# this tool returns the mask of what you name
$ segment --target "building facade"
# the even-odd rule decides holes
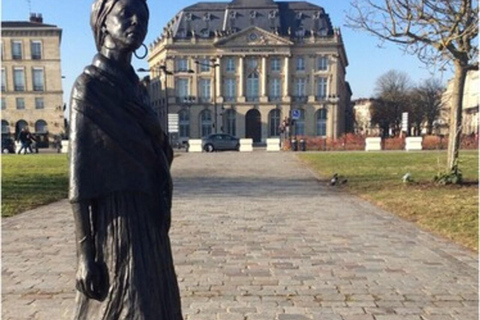
[[[64,131],[63,100],[60,49],[62,30],[54,25],[44,24],[42,15],[32,14],[29,21],[2,21],[2,30],[1,54],[2,58],[2,95],[1,99],[2,119],[2,136],[17,137],[22,128],[26,127],[38,137],[39,147],[47,147],[54,137]]]
[[[351,90],[345,78],[348,62],[340,30],[333,28],[329,16],[322,7],[305,2],[275,2],[271,0],[233,0],[232,2],[198,3],[182,10],[166,26],[163,33],[150,47],[149,63],[151,80],[151,98],[153,107],[161,113],[178,114],[178,133],[180,140],[202,137],[215,132],[226,132],[241,138],[252,138],[255,143],[261,143],[270,137],[279,137],[287,131],[293,135],[326,136],[335,138],[343,134],[348,123]],[[296,120],[287,128],[283,128],[282,123],[292,123],[289,119]],[[160,88],[166,88],[166,92],[159,92]]]
[[[466,77],[464,91],[462,109],[463,109],[462,118],[462,134],[470,135],[479,133],[479,128],[480,120],[479,116],[480,88],[480,74],[478,70],[474,70],[468,72]],[[444,111],[442,113],[442,122],[447,129],[449,124],[451,105],[452,102],[453,78],[448,83],[445,91],[443,95],[443,99],[445,107]]]

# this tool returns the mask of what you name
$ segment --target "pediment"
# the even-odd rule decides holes
[[[289,46],[294,44],[292,42],[265,30],[255,26],[252,26],[230,36],[220,39],[213,44],[219,47],[236,47],[243,46],[241,47],[260,46]]]

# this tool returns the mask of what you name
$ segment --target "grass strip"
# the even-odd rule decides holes
[[[465,181],[463,185],[440,186],[432,182],[434,176],[445,168],[447,156],[445,152],[432,152],[322,152],[302,154],[298,156],[311,166],[328,183],[333,174],[337,173],[348,180],[341,188],[373,203],[380,207],[405,219],[416,223],[424,229],[452,240],[457,243],[474,250],[478,251],[478,151],[460,151],[460,166]],[[413,183],[403,183],[402,178],[408,172],[413,179]]]
[[[68,189],[68,167],[66,154],[39,155],[35,154],[19,155],[2,155],[2,217],[9,217],[27,210],[59,200],[67,197]]]

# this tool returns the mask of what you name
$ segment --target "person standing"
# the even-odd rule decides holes
[[[19,141],[21,145],[20,149],[18,150],[18,154],[21,154],[22,151],[22,149],[25,155],[27,152],[27,148],[29,148],[28,141],[28,136],[27,131],[28,131],[26,127],[23,127],[17,137],[17,141]]]

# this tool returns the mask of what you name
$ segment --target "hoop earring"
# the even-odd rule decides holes
[[[135,57],[138,59],[140,59],[140,60],[145,58],[148,54],[148,47],[144,44],[142,42],[142,47],[146,48],[145,49],[145,52],[143,56],[141,56],[141,57],[137,55],[136,50],[134,52]]]

